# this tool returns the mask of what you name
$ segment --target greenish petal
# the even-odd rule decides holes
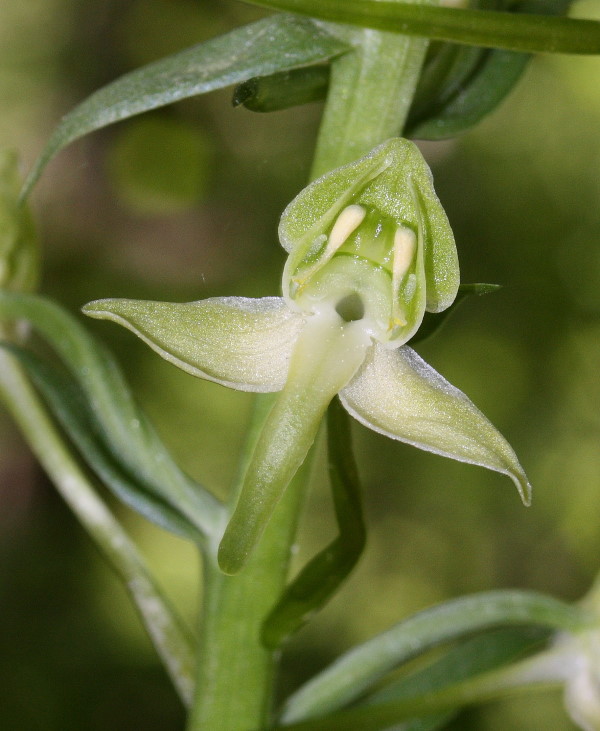
[[[285,384],[292,349],[304,322],[302,315],[289,310],[282,298],[272,297],[257,299],[234,297],[222,297],[187,303],[174,303],[121,299],[98,300],[84,305],[83,312],[91,317],[113,321],[129,329],[165,359],[192,375],[239,390],[266,392],[281,390]]]
[[[219,564],[224,573],[235,574],[243,567],[261,536],[274,509],[294,475],[304,460],[314,440],[327,407],[339,390],[348,383],[362,363],[371,344],[369,336],[359,322],[345,323],[335,310],[327,308],[324,312],[309,317],[293,352],[287,382],[267,418],[246,473],[239,499],[219,548]]]
[[[355,378],[339,394],[346,409],[364,425],[387,436],[426,450],[461,461],[482,466],[509,476],[514,482],[524,503],[528,505],[531,499],[531,486],[514,452],[508,443],[489,421],[462,392],[450,384],[414,351],[406,346],[393,351],[376,344]]]

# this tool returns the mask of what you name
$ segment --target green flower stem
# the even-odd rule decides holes
[[[115,572],[123,582],[137,609],[144,625],[183,702],[187,705],[191,702],[195,661],[192,648],[193,642],[189,632],[157,585],[137,548],[98,495],[70,452],[17,361],[8,352],[0,352],[0,395],[28,441],[30,446],[65,501],[85,528]]]
[[[330,88],[320,130],[312,173],[313,180],[333,169],[360,157],[385,140],[401,133],[410,107],[427,48],[429,40],[367,29],[352,31],[346,29],[341,31],[356,49],[332,61]]]
[[[262,624],[283,590],[287,576],[291,547],[295,538],[297,523],[309,475],[311,459],[310,454],[284,494],[256,550],[242,572],[231,577],[220,572],[214,556],[206,556],[204,566],[204,603],[198,659],[198,676],[194,706],[189,720],[188,731],[248,731],[266,726],[271,707],[275,666],[279,653],[266,649],[261,642]],[[273,401],[271,395],[257,396],[257,403],[239,473],[237,489],[232,491],[231,506],[235,505],[243,476]]]
[[[260,638],[263,623],[284,589],[292,545],[310,467],[310,454],[280,500],[255,551],[242,571],[234,576],[222,575],[212,556],[205,560],[204,608],[198,659],[198,677],[193,708],[187,731],[249,731],[267,726],[272,697],[274,669],[278,653],[264,648]],[[315,178],[367,152],[382,141],[401,132],[412,98],[427,45],[424,39],[408,39],[379,31],[350,31],[356,50],[335,62],[311,177]],[[262,405],[252,424],[236,490],[232,491],[231,507],[235,506],[242,481],[274,398],[260,395],[258,402]]]

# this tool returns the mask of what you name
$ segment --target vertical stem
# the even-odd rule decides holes
[[[220,572],[215,556],[206,556],[204,566],[203,613],[198,660],[198,675],[194,705],[188,724],[188,731],[250,731],[266,725],[271,708],[274,673],[279,653],[266,649],[261,641],[262,624],[283,590],[287,576],[290,554],[311,465],[310,454],[279,502],[260,542],[248,563],[239,574],[228,576]],[[239,489],[248,462],[273,401],[269,396],[259,396],[238,480]],[[238,490],[233,490],[231,509],[236,504]]]
[[[357,159],[385,140],[401,133],[409,110],[428,45],[428,39],[364,29],[357,31],[346,31],[355,50],[336,59],[332,65],[330,89],[320,130],[311,178],[316,178],[330,170]]]
[[[198,659],[198,677],[193,708],[189,720],[188,731],[249,731],[263,727],[268,723],[277,653],[267,650],[261,642],[262,624],[284,589],[291,549],[310,467],[310,454],[286,490],[249,562],[239,574],[228,576],[220,572],[214,556],[207,556],[205,563],[204,612]],[[329,94],[312,171],[313,179],[364,154],[384,140],[401,132],[410,106],[426,50],[428,40],[369,30],[351,31],[340,29],[341,34],[349,33],[356,50],[337,60],[334,65]],[[263,405],[253,421],[237,489],[232,492],[231,509],[235,506],[243,477],[272,403],[270,397],[260,396],[259,403]]]

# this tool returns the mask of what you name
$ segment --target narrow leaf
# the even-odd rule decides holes
[[[364,549],[366,534],[363,518],[359,482],[352,449],[348,415],[335,398],[327,411],[329,477],[332,489],[335,511],[339,532],[339,536],[310,561],[286,590],[277,604],[265,621],[262,634],[263,642],[267,647],[275,648],[307,622],[311,615],[323,607],[332,597],[353,569]]]
[[[82,391],[112,453],[121,464],[126,464],[137,480],[153,488],[154,493],[185,516],[204,536],[220,533],[224,510],[220,503],[210,493],[194,482],[179,469],[154,430],[135,402],[115,361],[109,353],[91,337],[75,318],[52,302],[40,297],[4,293],[0,293],[0,320],[27,320],[50,343],[74,377]]]
[[[110,444],[84,394],[74,379],[69,379],[57,369],[44,362],[32,353],[14,346],[2,344],[18,358],[47,402],[51,410],[91,468],[107,487],[126,504],[151,521],[170,531],[197,542],[201,536],[190,521],[156,492],[156,487],[137,475],[114,454]]]
[[[463,682],[473,677],[500,667],[523,657],[533,650],[540,648],[552,634],[547,628],[533,627],[509,627],[485,632],[469,639],[452,648],[439,659],[414,673],[383,686],[365,698],[361,705],[373,705],[412,698],[418,698]]]
[[[314,719],[279,727],[291,731],[344,731],[350,728],[359,728],[363,731],[378,731],[392,727],[398,731],[431,731],[443,727],[468,700],[486,699],[492,694],[489,687],[485,693],[480,680],[489,681],[493,672],[539,647],[550,634],[546,628],[504,628],[476,636],[452,648],[438,660],[415,672],[383,686],[351,708]]]
[[[518,15],[506,12],[459,9],[421,4],[400,3],[393,0],[346,0],[342,3],[337,0],[244,0],[252,4],[280,11],[286,11],[334,22],[458,43],[534,53],[543,52],[596,55],[600,53],[600,25],[598,21],[524,14]]]
[[[345,51],[347,46],[315,25],[312,21],[283,15],[277,15],[237,29],[131,72],[95,92],[64,117],[49,140],[26,180],[21,196],[27,196],[50,160],[69,143],[93,131],[127,118],[190,97],[239,83],[247,79],[324,61]]]
[[[317,717],[346,706],[359,697],[388,673],[407,661],[440,644],[466,636],[487,628],[521,625],[538,626],[574,631],[583,628],[589,620],[584,611],[543,595],[531,592],[509,591],[497,591],[457,599],[418,613],[345,654],[299,689],[286,703],[281,719],[286,723]]]

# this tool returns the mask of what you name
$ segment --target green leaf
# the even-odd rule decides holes
[[[335,594],[339,587],[354,568],[363,551],[366,539],[366,531],[363,519],[359,482],[352,449],[349,420],[346,412],[336,398],[330,405],[327,413],[328,433],[328,454],[329,474],[339,532],[339,536],[309,562],[285,591],[277,604],[265,621],[262,634],[263,643],[270,648],[275,648],[307,622],[311,615],[323,607]]]
[[[131,72],[95,92],[64,117],[49,140],[26,180],[21,196],[27,196],[49,161],[63,148],[71,142],[93,131],[127,118],[183,99],[239,83],[255,76],[260,76],[324,61],[348,50],[346,45],[328,34],[309,20],[282,15],[277,15],[237,29]]]
[[[437,661],[416,672],[382,687],[355,706],[323,717],[279,727],[291,731],[345,731],[350,728],[359,728],[363,731],[381,731],[392,726],[399,731],[428,731],[442,727],[468,702],[486,700],[503,694],[508,689],[502,678],[500,668],[519,659],[525,654],[537,649],[550,633],[540,628],[509,628],[483,634],[454,647]]]
[[[563,630],[575,631],[585,627],[590,620],[583,610],[538,593],[515,591],[496,591],[457,599],[421,612],[396,625],[363,644],[352,649],[304,685],[287,700],[281,718],[284,724],[320,716],[344,707],[358,698],[388,673],[433,647],[489,628],[519,625],[548,627]]]
[[[115,361],[109,353],[89,335],[76,319],[49,300],[34,296],[0,293],[0,320],[27,320],[51,345],[72,374],[83,397],[88,413],[93,415],[95,425],[114,460],[127,475],[135,475],[136,484],[141,484],[152,491],[154,498],[169,505],[177,513],[183,515],[205,537],[218,535],[222,529],[224,510],[216,498],[184,474],[175,463],[158,436],[135,402]]]
[[[412,346],[416,343],[422,341],[436,333],[463,300],[471,295],[480,296],[500,290],[503,285],[480,283],[460,284],[456,298],[450,307],[441,313],[432,313],[426,312],[420,327],[415,336],[411,339],[410,344]]]
[[[419,80],[406,124],[402,135],[409,138],[434,140],[450,138],[471,128],[497,107],[518,81],[531,58],[531,54],[438,42],[432,46]],[[242,104],[251,111],[260,112],[276,111],[311,102],[324,100],[327,95],[330,71],[328,65],[316,65],[297,69],[267,77],[257,77],[238,86],[234,94],[234,105]],[[501,9],[513,13],[530,13],[540,15],[564,15],[572,0],[559,0],[542,4],[534,2],[510,4],[493,0],[476,0],[470,6],[477,9]]]
[[[531,56],[527,54],[446,43],[437,43],[432,46],[417,87],[405,128],[405,135],[412,138],[425,139],[444,139],[463,132],[478,122],[498,105],[518,80]],[[524,8],[522,4],[508,6],[504,0],[471,0],[468,7],[480,10],[505,10],[511,12],[522,12]],[[547,13],[545,8],[535,4],[531,11],[535,13]]]
[[[403,3],[392,0],[346,0],[342,3],[337,0],[244,0],[252,4],[276,10],[292,12],[334,22],[458,43],[534,53],[543,52],[578,54],[600,54],[600,21],[552,17],[545,15],[523,14],[517,15],[506,12],[459,9],[420,4]]]
[[[498,106],[519,80],[530,58],[528,55],[508,51],[488,50],[481,58],[477,69],[464,85],[455,92],[444,104],[430,112],[430,116],[418,118],[409,115],[405,131],[408,137],[419,139],[435,140],[451,138],[473,127]]]
[[[308,66],[272,75],[253,78],[237,86],[234,92],[232,102],[234,106],[242,105],[251,111],[263,113],[277,111],[304,104],[325,99],[329,83],[329,69],[328,65],[321,65]]]
[[[371,705],[418,698],[463,682],[473,677],[500,667],[521,658],[535,649],[539,649],[552,634],[547,628],[533,627],[509,627],[486,632],[469,639],[452,648],[439,659],[427,666],[407,676],[383,686],[365,698],[360,705]]]
[[[19,359],[48,404],[50,409],[88,464],[104,484],[123,502],[151,521],[170,531],[197,542],[201,536],[191,522],[156,491],[156,485],[149,483],[140,473],[136,474],[114,451],[82,390],[74,379],[66,377],[64,373],[46,363],[32,353],[13,345],[1,344]]]

